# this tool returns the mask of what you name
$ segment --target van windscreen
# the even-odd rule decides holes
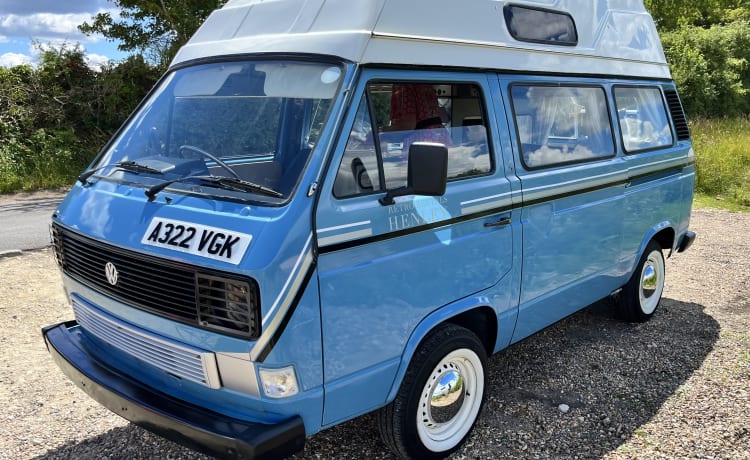
[[[188,190],[192,193],[216,195],[276,203],[283,202],[293,191],[323,128],[332,99],[337,93],[342,73],[342,67],[327,64],[287,61],[250,61],[203,64],[176,70],[167,77],[142,106],[94,167],[103,168],[97,174],[108,179],[153,187],[165,181],[173,181],[168,186],[175,190]],[[225,176],[258,185],[263,188],[225,186],[228,182],[199,181],[200,176]],[[144,168],[139,170],[118,168],[113,165],[133,161],[158,172],[151,173]],[[196,180],[184,179],[194,175]]]

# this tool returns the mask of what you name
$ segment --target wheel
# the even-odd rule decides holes
[[[403,458],[425,459],[430,458],[443,458],[459,448],[475,424],[484,400],[486,381],[485,371],[487,356],[483,345],[477,336],[467,329],[453,324],[444,324],[429,334],[417,350],[408,368],[396,398],[378,412],[378,423],[382,439],[395,454]]]
[[[183,158],[183,151],[190,151],[195,152],[215,162],[223,169],[236,179],[240,179],[240,176],[229,166],[223,161],[214,155],[195,146],[189,145],[181,145],[178,150],[178,155]]]
[[[623,288],[618,303],[618,307],[620,314],[625,320],[635,322],[644,322],[651,318],[659,305],[663,291],[665,280],[665,262],[661,246],[652,240],[647,246],[631,278]]]

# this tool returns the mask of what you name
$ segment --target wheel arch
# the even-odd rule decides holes
[[[473,303],[468,305],[464,304],[438,309],[419,323],[412,333],[404,349],[399,367],[386,400],[383,404],[388,404],[395,399],[409,365],[418,347],[433,330],[444,323],[451,323],[468,329],[477,335],[483,345],[488,356],[492,355],[496,344],[498,332],[498,317],[494,309],[485,303]]]
[[[665,250],[669,250],[668,256],[670,256],[675,246],[676,237],[676,233],[673,227],[669,226],[658,231],[651,237],[649,241],[655,241]],[[648,240],[642,248],[643,251],[648,243]]]
[[[673,224],[670,222],[663,222],[651,228],[645,235],[641,242],[632,267],[631,268],[631,273],[635,268],[641,255],[642,255],[648,245],[652,241],[656,241],[661,246],[663,250],[668,250],[667,257],[671,256],[676,244],[676,231]]]

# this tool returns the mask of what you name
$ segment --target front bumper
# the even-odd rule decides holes
[[[42,330],[48,350],[57,364],[73,382],[95,400],[112,411],[133,423],[168,439],[198,451],[221,458],[252,459],[281,458],[302,450],[305,442],[305,429],[301,417],[296,416],[286,421],[274,424],[265,424],[236,419],[176,399],[153,388],[148,387],[91,356],[84,348],[80,331],[75,330],[78,326],[75,320],[47,327]]]

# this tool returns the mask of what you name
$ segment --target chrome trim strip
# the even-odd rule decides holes
[[[336,226],[319,229],[315,232],[318,234],[337,230],[366,225],[370,225],[372,221],[369,220],[365,221]]]
[[[369,227],[368,229],[362,230],[321,238],[317,241],[319,246],[326,246],[339,243],[350,240],[365,237],[371,236],[373,234],[373,230]]]
[[[672,168],[670,167],[687,166],[685,157],[681,156],[682,157],[673,158],[645,163],[646,164],[635,165],[628,168],[629,176],[637,176]]]
[[[512,190],[511,192],[507,192],[490,196],[475,199],[461,202],[460,205],[462,206],[488,200],[492,200],[493,199],[502,197],[513,194]],[[501,201],[495,201],[496,203]]]
[[[70,301],[77,320],[84,330],[106,343],[124,352],[165,372],[190,381],[215,389],[221,388],[221,384],[215,356],[213,353],[152,334],[109,317],[84,304],[84,302],[72,296]]]
[[[467,207],[461,209],[461,214],[466,215],[473,214],[487,210],[503,207],[510,204],[510,200],[500,200],[473,206]]]
[[[623,170],[619,170],[614,172],[578,179],[571,180],[566,182],[550,184],[526,189],[524,191],[524,202],[522,206],[531,201],[535,201],[550,196],[554,196],[568,193],[612,183],[614,178],[620,178],[623,183],[627,180],[628,174]]]

